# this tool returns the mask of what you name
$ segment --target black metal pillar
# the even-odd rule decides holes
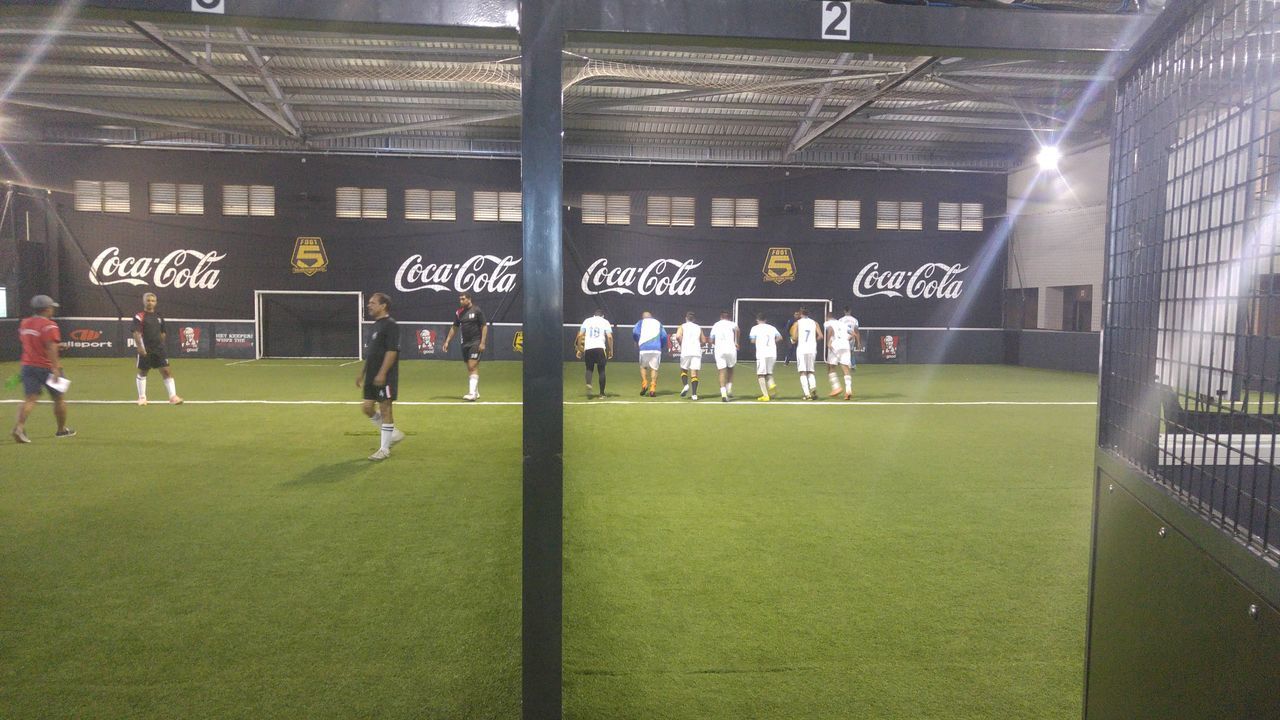
[[[562,712],[562,600],[563,386],[561,337],[563,319],[562,286],[562,52],[564,33],[563,7],[560,0],[522,0],[520,11],[520,38],[522,50],[522,143],[524,344],[523,373],[523,496],[522,675],[523,719],[528,720],[560,720]]]

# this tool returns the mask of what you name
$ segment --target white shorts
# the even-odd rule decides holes
[[[851,355],[850,349],[833,349],[828,352],[826,360],[826,364],[830,366],[839,365],[852,366]]]
[[[698,356],[681,356],[680,361],[680,366],[682,370],[696,371],[700,370],[702,359],[700,355]]]
[[[737,357],[736,353],[719,353],[715,355],[716,365],[717,369],[725,369],[734,367],[737,361]]]
[[[639,353],[639,362],[642,368],[648,368],[654,370],[658,370],[661,362],[661,351],[643,351]]]
[[[772,375],[774,370],[774,365],[776,361],[776,356],[767,356],[763,357],[757,357],[756,362],[756,369],[757,375]]]
[[[797,368],[798,372],[814,372],[815,367],[816,353],[797,354]]]

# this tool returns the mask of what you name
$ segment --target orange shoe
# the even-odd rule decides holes
[[[841,390],[837,388],[838,389],[834,389],[829,393],[829,397],[833,398],[838,396],[841,394]]]
[[[178,405],[183,404],[184,400],[179,396],[175,395],[169,398],[169,403],[174,405]]]
[[[851,400],[853,394],[849,393],[845,393],[844,398],[846,400]]]

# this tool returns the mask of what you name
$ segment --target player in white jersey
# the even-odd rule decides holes
[[[736,323],[730,319],[731,313],[727,311],[721,311],[720,320],[713,325],[710,334],[713,354],[717,367],[722,401],[727,402],[731,399],[732,393],[733,370],[737,360],[737,353],[739,345],[739,329]]]
[[[828,310],[826,323],[824,325],[827,345],[826,362],[828,369],[828,377],[831,387],[830,397],[837,397],[842,391],[837,374],[837,368],[842,369],[844,381],[843,392],[846,400],[851,399],[852,387],[851,364],[852,348],[850,342],[852,335],[848,328],[836,315],[834,310]]]
[[[603,316],[603,309],[597,309],[593,316],[583,321],[576,337],[577,357],[585,359],[585,374],[586,392],[589,400],[592,395],[592,378],[593,370],[598,371],[599,397],[605,398],[607,360],[613,358],[613,343],[612,326]]]
[[[656,388],[663,346],[668,342],[668,333],[659,320],[653,317],[649,311],[643,311],[641,320],[633,327],[633,339],[637,344],[642,382],[641,396],[656,397]]]
[[[756,315],[757,324],[750,330],[749,339],[755,344],[756,366],[758,381],[762,394],[757,400],[763,402],[768,402],[776,392],[776,385],[773,379],[773,371],[777,356],[778,343],[782,341],[782,337],[776,328],[767,322],[766,317],[762,312]]]
[[[823,334],[816,321],[809,317],[808,308],[800,308],[801,317],[791,328],[791,340],[796,347],[797,361],[797,367],[800,377],[804,398],[809,400],[816,399],[816,380],[814,376],[818,343],[823,340]]]
[[[695,316],[693,312],[686,312],[685,321],[677,330],[675,336],[675,342],[680,348],[680,364],[683,374],[687,373],[688,383],[681,391],[681,396],[689,395],[693,401],[698,399],[698,373],[701,365],[702,347],[705,343],[706,339],[701,327],[694,320]]]

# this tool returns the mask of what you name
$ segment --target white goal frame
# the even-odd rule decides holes
[[[356,329],[356,342],[357,354],[350,356],[318,357],[320,356],[294,357],[279,356],[274,359],[348,359],[355,358],[363,361],[363,343],[364,295],[362,291],[307,291],[285,290],[260,290],[254,289],[255,359],[263,359],[262,351],[263,347],[262,303],[263,295],[345,295],[355,297],[357,316]]]
[[[739,317],[739,302],[795,303],[795,310],[802,306],[809,309],[811,313],[815,310],[815,306],[821,307],[824,311],[821,320],[816,319],[820,328],[825,324],[826,314],[832,309],[832,301],[828,299],[810,298],[735,298],[733,308],[733,318],[736,325],[742,326]],[[825,342],[818,344],[818,361],[825,361]],[[784,340],[790,343],[790,338],[784,336]],[[779,328],[780,333],[784,332],[784,328]]]

